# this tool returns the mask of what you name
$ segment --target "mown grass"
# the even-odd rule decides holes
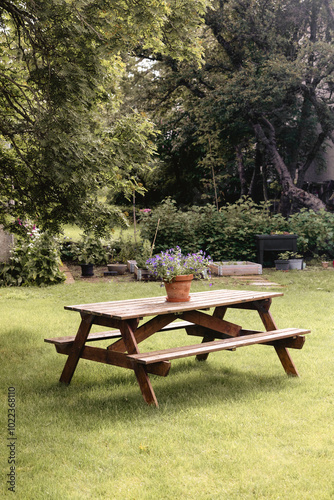
[[[198,363],[193,357],[174,361],[168,378],[150,377],[160,405],[159,409],[146,406],[132,372],[118,368],[81,360],[69,387],[57,384],[66,357],[56,353],[54,347],[42,341],[46,337],[74,334],[80,317],[77,313],[64,310],[63,305],[165,294],[157,283],[116,281],[95,283],[79,282],[47,288],[12,288],[0,290],[1,399],[2,459],[2,497],[9,498],[14,494],[7,491],[6,475],[9,471],[7,443],[7,389],[13,385],[16,390],[16,499],[128,499],[143,500],[183,498],[212,500],[267,499],[334,499],[333,457],[334,453],[334,336],[333,327],[334,305],[334,270],[309,269],[287,273],[264,271],[267,276],[283,286],[284,296],[273,300],[272,313],[279,327],[289,326],[304,327],[312,330],[302,350],[290,350],[301,377],[287,378],[273,349],[265,346],[254,346],[236,351],[211,354],[206,362]],[[182,331],[161,333],[145,341],[147,349],[193,342]],[[260,327],[257,317],[243,311],[230,311],[226,318],[252,328]],[[211,281],[216,288],[246,288],[232,279],[218,278]],[[208,289],[208,282],[195,282],[192,291]]]
[[[122,236],[125,240],[134,238],[134,229],[132,224],[128,227],[115,227],[111,235],[111,240],[119,240]],[[73,240],[74,241],[79,241],[84,231],[77,226],[68,224],[64,226],[63,231],[64,236]],[[139,231],[137,231],[136,237],[139,238],[140,236]]]

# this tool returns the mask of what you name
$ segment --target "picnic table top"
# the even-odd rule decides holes
[[[190,293],[190,301],[186,302],[167,302],[165,296],[151,297],[96,303],[84,304],[65,306],[65,309],[93,315],[96,316],[110,317],[121,320],[124,320],[148,316],[161,315],[199,309],[207,309],[213,307],[225,306],[274,298],[284,294],[280,292],[256,291],[235,290],[220,289],[201,292]]]

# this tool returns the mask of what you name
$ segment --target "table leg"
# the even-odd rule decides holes
[[[279,346],[274,346],[276,352],[287,375],[292,376],[300,376],[294,364],[287,348]],[[269,310],[271,304],[271,300],[263,302],[257,302],[256,307],[263,323],[267,331],[269,331],[278,329],[276,324]]]
[[[62,373],[59,381],[66,384],[70,383],[76,368],[89,333],[92,325],[93,320],[93,316],[89,315],[82,315],[82,319],[75,339],[70,354],[69,354]]]
[[[223,319],[227,309],[227,307],[217,307],[212,315],[220,319]],[[202,343],[209,342],[215,340],[215,338],[213,334],[209,332],[210,333],[205,334],[203,338]],[[200,354],[195,357],[199,361],[205,361],[208,357],[208,353],[204,354]]]
[[[158,402],[156,397],[148,375],[146,371],[144,366],[134,361],[133,362],[133,368],[140,388],[144,399],[146,403],[150,405],[154,405],[158,408]],[[139,351],[136,339],[134,333],[138,325],[139,320],[130,320],[123,322],[120,328],[124,342],[126,346],[128,354],[138,354]]]

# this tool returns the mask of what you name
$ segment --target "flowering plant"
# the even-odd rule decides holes
[[[154,256],[146,261],[147,268],[150,270],[152,275],[164,281],[171,282],[175,276],[193,274],[194,277],[201,278],[206,277],[208,267],[211,262],[211,258],[205,254],[202,250],[196,253],[183,255],[180,247],[177,246],[176,249],[169,249]]]

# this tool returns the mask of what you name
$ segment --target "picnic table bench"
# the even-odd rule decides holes
[[[269,310],[273,298],[283,296],[282,292],[269,292],[225,290],[192,293],[190,302],[167,302],[164,297],[156,297],[67,306],[64,309],[80,312],[81,322],[76,336],[48,338],[44,341],[55,345],[57,352],[68,356],[59,382],[70,383],[80,358],[108,364],[133,370],[145,401],[149,404],[159,405],[149,377],[151,373],[165,377],[169,372],[172,360],[195,355],[198,361],[206,360],[210,353],[258,344],[273,346],[287,375],[299,376],[287,348],[302,349],[305,340],[304,335],[311,331],[300,328],[278,329]],[[138,345],[155,333],[183,328],[189,336],[197,336],[201,338],[201,343],[141,353]],[[226,310],[235,308],[258,312],[266,331],[258,331],[243,329],[240,325],[224,320]],[[89,342],[107,340],[114,341],[106,348],[85,345]],[[108,331],[89,333],[93,324],[110,328]]]

